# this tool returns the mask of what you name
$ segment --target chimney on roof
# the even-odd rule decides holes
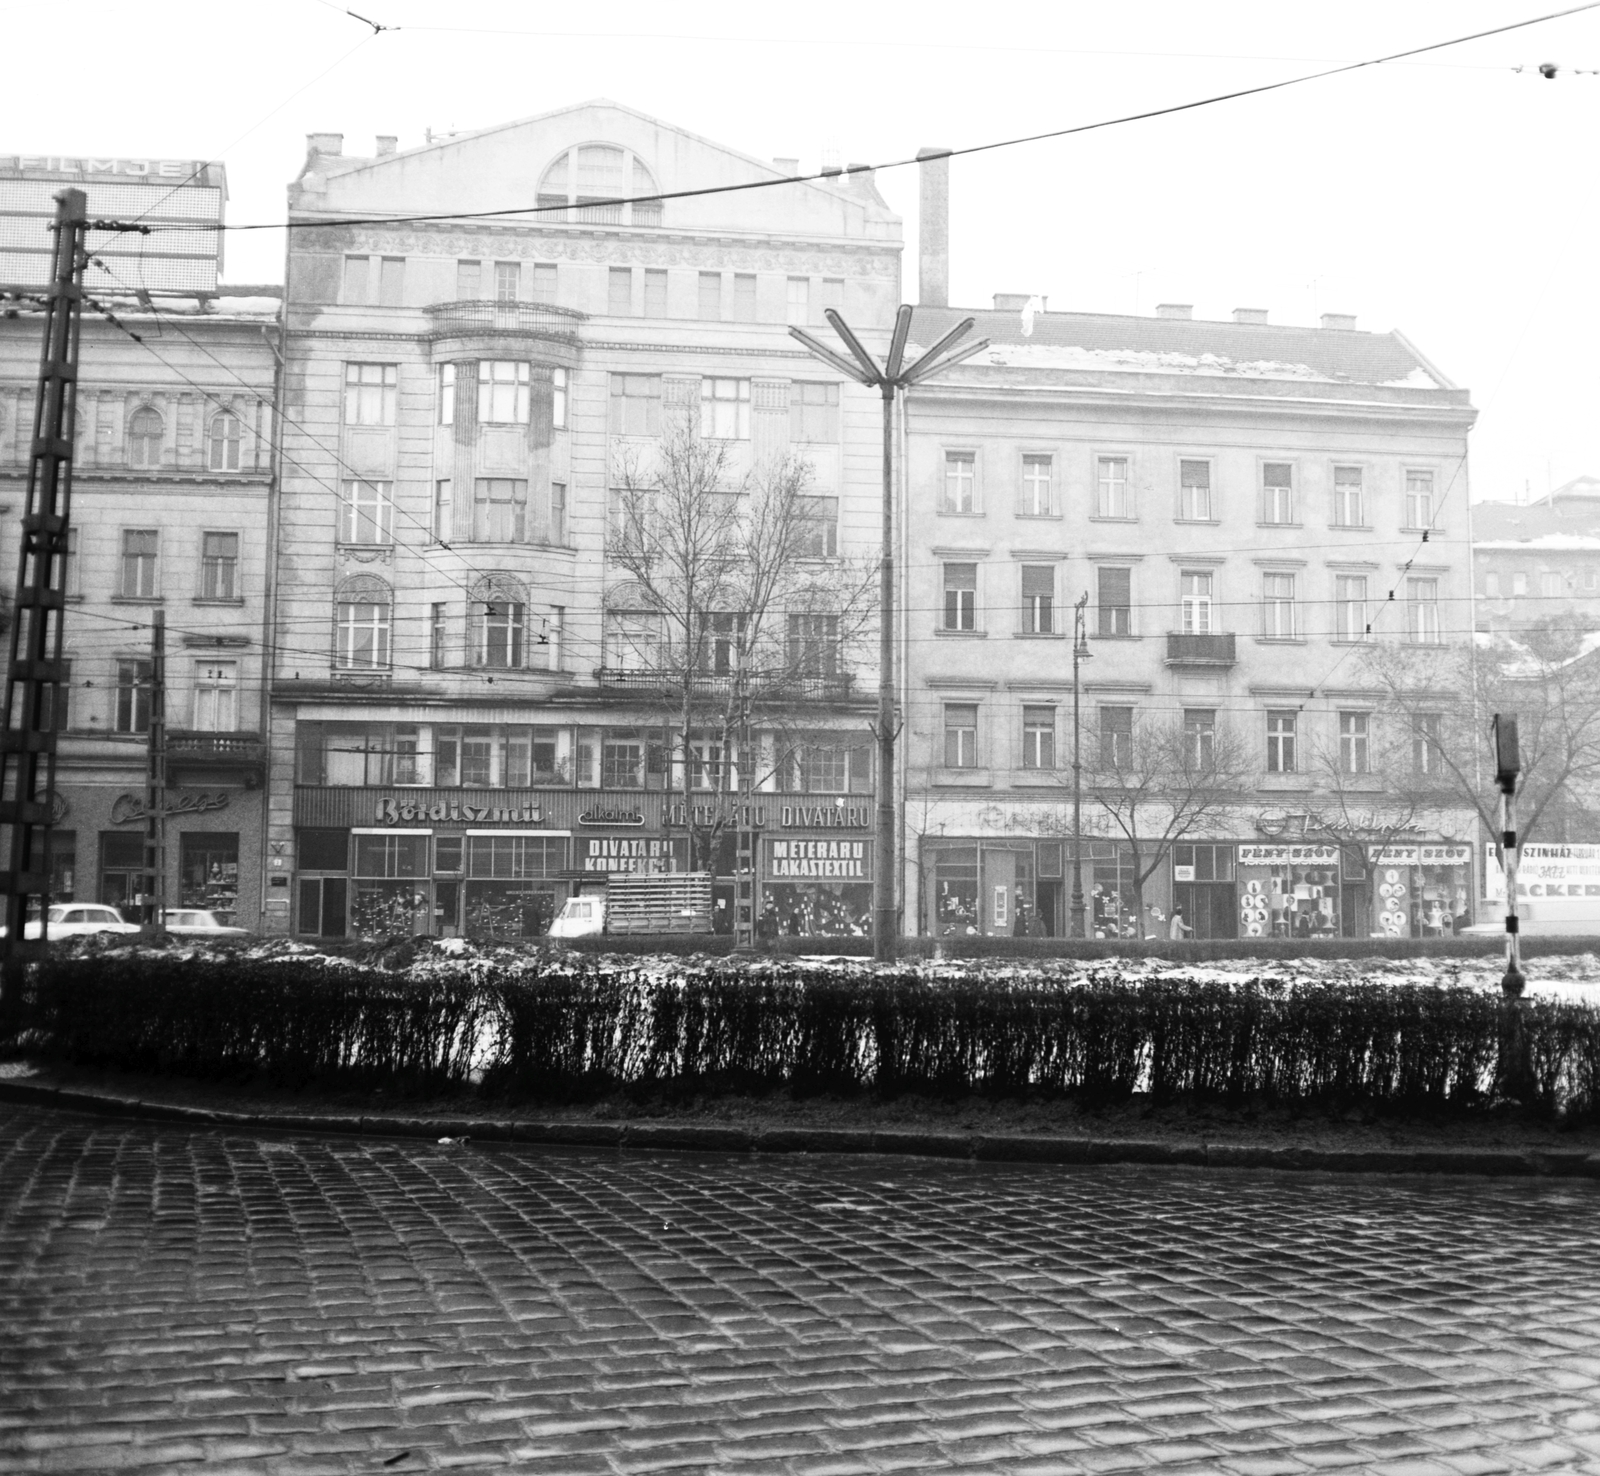
[[[307,134],[307,148],[309,154],[320,154],[332,156],[340,156],[342,152],[343,133],[324,132]]]
[[[775,157],[772,161],[773,168],[781,175],[792,176],[799,174],[799,159],[788,157]]]
[[[993,295],[994,311],[1021,312],[1031,300],[1037,300],[1040,305],[1039,311],[1046,311],[1047,298],[1033,294],[997,293]]]
[[[1156,306],[1156,314],[1158,318],[1180,320],[1192,320],[1193,310],[1192,304],[1163,303]]]
[[[393,135],[377,135],[376,140],[376,157],[382,158],[395,154],[398,142],[398,137]]]
[[[1356,327],[1356,316],[1352,314],[1330,313],[1323,313],[1321,317],[1321,327],[1326,330],[1354,331]]]
[[[1268,324],[1268,309],[1240,307],[1233,310],[1233,320],[1239,324]]]
[[[847,165],[847,173],[851,183],[871,184],[876,171],[870,163],[853,162]]]
[[[922,148],[918,152],[920,182],[919,197],[919,304],[926,306],[947,307],[949,303],[949,150],[942,148]]]

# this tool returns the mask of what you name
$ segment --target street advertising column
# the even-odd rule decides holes
[[[1241,937],[1301,937],[1336,936],[1339,932],[1340,866],[1338,848],[1332,845],[1240,844],[1237,849],[1236,874]]]

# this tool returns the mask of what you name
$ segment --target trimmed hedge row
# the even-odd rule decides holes
[[[322,958],[169,957],[149,952],[56,958],[37,966],[11,1009],[21,1049],[55,1061],[204,1077],[262,1073],[275,1081],[481,1092],[522,1101],[589,1099],[636,1088],[670,1094],[776,1090],[1076,1095],[1091,1101],[1131,1095],[1425,1109],[1481,1107],[1493,1101],[1506,1016],[1496,994],[1456,987],[1166,978],[1134,982],[1098,974],[1078,979],[977,970],[958,978],[931,977],[910,968],[871,970],[772,962],[742,969],[708,963],[665,976],[636,969],[434,961],[399,973]],[[1526,1001],[1520,1008],[1537,1105],[1582,1119],[1600,1117],[1600,1009],[1566,1002]]]

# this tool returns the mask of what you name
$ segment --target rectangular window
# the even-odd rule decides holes
[[[1053,458],[1048,455],[1023,455],[1022,494],[1019,515],[1033,517],[1050,517],[1056,515],[1053,482]]]
[[[789,614],[787,622],[789,667],[796,676],[830,680],[838,675],[840,663],[839,619],[836,615],[813,613]]]
[[[944,609],[943,630],[969,632],[975,630],[975,610],[977,571],[977,563],[945,563],[943,567],[944,577]]]
[[[1130,706],[1101,706],[1098,711],[1099,752],[1101,766],[1114,770],[1126,768],[1133,761],[1133,728],[1134,708]]]
[[[977,722],[978,708],[976,704],[946,703],[944,707],[944,767],[949,768],[976,768],[978,763],[977,742]]]
[[[1216,711],[1212,709],[1183,709],[1183,724],[1184,754],[1187,764],[1198,769],[1208,769],[1215,763]]]
[[[568,422],[568,370],[558,366],[552,370],[552,424],[554,429],[566,429]]]
[[[652,318],[665,318],[668,314],[668,275],[665,269],[645,269],[644,274],[644,316]]]
[[[554,304],[558,301],[558,266],[552,263],[536,263],[533,267],[532,300],[537,303]]]
[[[1528,577],[1526,572],[1514,572],[1512,576],[1512,597],[1526,597],[1528,590]]]
[[[642,789],[645,784],[645,744],[637,729],[609,729],[604,732],[602,740],[602,787],[609,789]]]
[[[1287,463],[1264,463],[1262,469],[1262,480],[1259,522],[1265,524],[1292,524],[1294,520],[1292,465]]]
[[[838,533],[839,499],[835,497],[806,496],[796,500],[797,515],[796,519],[797,551],[801,557],[822,558],[836,557],[838,552]]]
[[[341,501],[338,535],[338,543],[346,545],[388,545],[392,539],[392,517],[391,484],[386,481],[346,481],[341,484]]]
[[[703,378],[701,382],[701,435],[714,439],[737,440],[750,439],[750,381],[741,379]]]
[[[521,293],[521,263],[517,261],[497,261],[494,268],[495,274],[495,299],[498,304],[514,304],[519,300]]]
[[[1131,635],[1131,568],[1099,566],[1097,570],[1098,632],[1101,637],[1123,637]]]
[[[425,834],[388,835],[380,834],[362,834],[354,836],[354,874],[360,877],[382,879],[422,878],[429,874],[429,836]]]
[[[1294,639],[1298,636],[1296,613],[1296,578],[1294,574],[1269,572],[1263,575],[1263,637],[1270,639]]]
[[[1213,628],[1213,573],[1205,570],[1184,570],[1180,576],[1180,589],[1182,632],[1186,634],[1210,634]]]
[[[433,535],[436,542],[448,545],[453,539],[453,479],[437,479],[435,486],[433,521]]]
[[[125,598],[151,599],[157,596],[157,566],[159,531],[151,529],[127,529],[122,533],[122,562],[119,594]]]
[[[442,669],[446,668],[447,608],[443,602],[431,604],[429,640],[430,666],[434,669]]]
[[[1432,471],[1408,469],[1405,474],[1406,490],[1406,503],[1405,507],[1406,527],[1413,529],[1431,528],[1434,516],[1434,479]]]
[[[391,607],[388,603],[370,603],[358,601],[341,601],[335,606],[336,624],[335,668],[343,670],[380,670],[388,668],[390,661]]]
[[[795,382],[789,386],[790,436],[792,441],[818,442],[836,444],[840,439],[840,386],[836,383]]]
[[[366,305],[370,302],[371,258],[364,255],[346,255],[344,259],[343,281],[341,303],[353,305]]]
[[[1412,755],[1413,770],[1419,776],[1430,776],[1439,774],[1442,770],[1443,758],[1441,744],[1442,719],[1439,713],[1423,713],[1416,716],[1413,726]]]
[[[1335,639],[1342,641],[1361,641],[1367,638],[1367,581],[1366,576],[1338,575],[1335,581]]]
[[[118,733],[146,733],[149,729],[151,686],[151,663],[146,659],[121,659],[117,663],[117,680],[114,728]]]
[[[472,538],[475,543],[523,543],[526,539],[527,480],[523,479],[497,478],[477,478],[474,483],[473,522]]]
[[[480,424],[525,424],[529,421],[531,386],[531,367],[526,361],[498,361],[488,360],[478,364],[478,420]]]
[[[613,434],[651,437],[659,435],[661,426],[662,384],[660,376],[613,373],[610,377],[611,411],[611,429]]]
[[[196,731],[217,732],[232,732],[238,730],[238,663],[231,661],[210,661],[196,664],[195,671],[194,708],[194,727]]]
[[[1438,600],[1438,580],[1431,578],[1413,578],[1407,580],[1408,636],[1410,641],[1419,644],[1438,644],[1441,636]]]
[[[567,510],[568,488],[566,483],[552,482],[550,516],[549,539],[553,544],[564,545],[567,541]]]
[[[1363,775],[1370,772],[1370,713],[1343,711],[1339,713],[1339,755],[1341,772],[1350,775]]]
[[[1348,527],[1363,527],[1366,523],[1364,493],[1364,475],[1361,467],[1336,466],[1333,470],[1334,479],[1332,521],[1335,526]]]
[[[791,325],[804,326],[810,324],[810,279],[803,277],[790,277],[787,279],[786,322]]]
[[[1213,510],[1211,480],[1211,465],[1208,460],[1180,460],[1180,501],[1179,518],[1191,521],[1209,521],[1213,519]]]
[[[345,371],[344,419],[345,425],[394,425],[396,418],[398,368],[393,364],[347,363]]]
[[[1131,517],[1131,503],[1128,484],[1128,459],[1124,457],[1100,457],[1097,462],[1097,515],[1103,518],[1127,519]]]
[[[975,452],[946,452],[943,492],[940,511],[949,514],[969,514],[975,512]]]
[[[705,321],[722,321],[722,274],[718,272],[700,272],[698,276],[698,318]]]
[[[1297,772],[1296,735],[1297,713],[1293,711],[1268,711],[1267,716],[1267,772],[1272,773],[1288,774]]]
[[[1054,608],[1055,568],[1050,564],[1037,565],[1025,564],[1021,566],[1022,618],[1022,629],[1025,634],[1046,635],[1055,633]]]
[[[458,365],[452,362],[439,365],[439,381],[438,424],[447,426],[455,423],[457,375]]]
[[[239,596],[238,572],[239,538],[238,533],[216,532],[204,532],[202,536],[201,598],[211,600],[233,600]]]
[[[733,278],[733,320],[744,322],[757,321],[757,280],[754,274],[735,274]]]
[[[456,296],[458,301],[473,301],[481,298],[482,265],[479,260],[469,259],[459,259],[457,263]]]
[[[386,257],[381,258],[379,304],[388,307],[397,307],[404,304],[404,287],[405,257]]]
[[[1052,770],[1055,766],[1055,708],[1048,705],[1025,705],[1023,709],[1023,737],[1022,768],[1032,770]]]
[[[608,278],[608,313],[613,316],[632,316],[632,269],[625,267],[620,268],[614,267],[609,269]]]
[[[478,612],[479,638],[477,660],[479,665],[497,668],[520,668],[523,664],[526,612],[524,604],[518,601],[495,598],[486,601]]]

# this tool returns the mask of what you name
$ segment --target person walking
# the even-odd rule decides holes
[[[1170,921],[1170,939],[1174,941],[1180,941],[1192,935],[1194,929],[1185,922],[1181,909],[1175,908]]]

